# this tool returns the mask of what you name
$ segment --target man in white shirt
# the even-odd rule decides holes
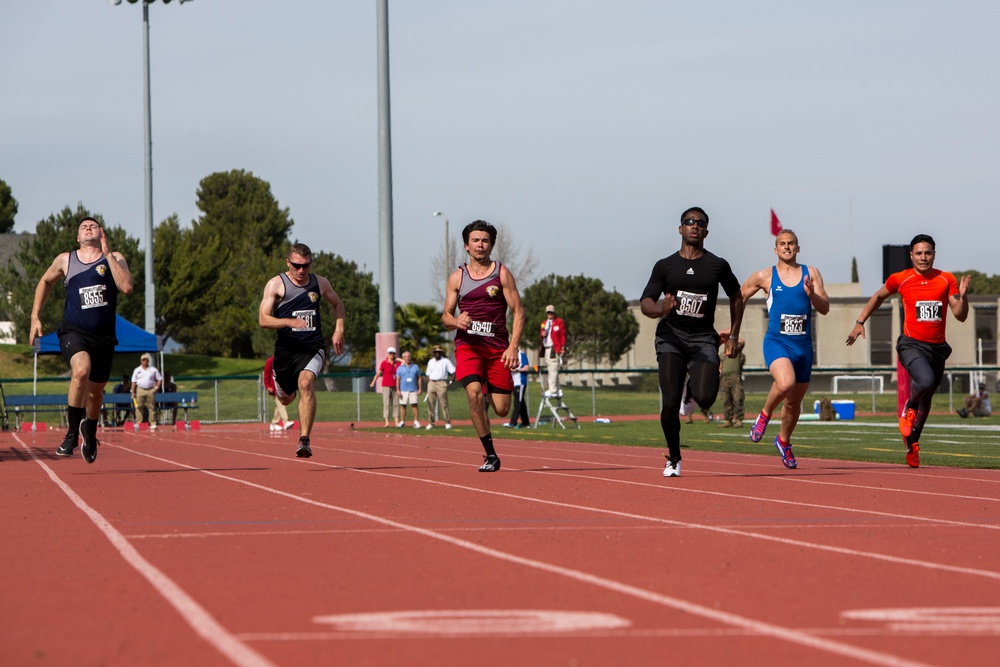
[[[155,392],[159,390],[163,378],[157,369],[150,364],[151,358],[147,352],[140,357],[140,366],[133,371],[132,378],[131,393],[134,404],[142,415],[143,421],[150,423],[150,430],[156,430],[157,426],[156,421]]]
[[[446,429],[452,429],[447,391],[449,383],[449,376],[456,372],[456,368],[452,361],[444,355],[443,350],[439,345],[435,345],[432,351],[432,358],[428,361],[425,374],[428,380],[427,396],[429,420],[426,429],[434,428],[437,411],[439,404]]]

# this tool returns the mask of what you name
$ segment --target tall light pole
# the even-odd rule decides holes
[[[145,255],[145,328],[147,332],[155,334],[155,293],[153,263],[153,225],[152,180],[151,100],[150,87],[150,61],[148,5],[156,0],[142,0],[143,42],[143,86],[145,153],[145,226],[146,232]],[[122,0],[108,0],[111,5],[120,5]],[[140,0],[127,0],[131,4],[136,4]],[[192,0],[178,0],[181,4]],[[165,5],[172,0],[162,0]]]
[[[445,255],[445,272],[446,282],[450,272],[449,243],[449,221],[442,211],[435,211],[432,215],[439,217],[443,217],[445,224],[445,237],[444,235],[445,243],[444,249]]]

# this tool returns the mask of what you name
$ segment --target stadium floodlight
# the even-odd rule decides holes
[[[145,223],[146,232],[145,257],[145,331],[156,334],[155,297],[153,262],[153,231],[152,176],[152,163],[150,71],[149,24],[149,6],[156,0],[127,0],[131,4],[142,3],[143,47],[143,61],[145,133]],[[111,5],[116,6],[121,4],[121,0],[108,0]],[[172,0],[162,0],[163,4],[168,4]],[[179,0],[180,4],[192,0]]]

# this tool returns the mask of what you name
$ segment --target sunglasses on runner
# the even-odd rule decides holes
[[[706,229],[708,225],[708,222],[700,219],[689,218],[682,221],[682,226],[693,226],[697,225],[700,229]]]
[[[289,260],[286,260],[292,268],[299,270],[307,269],[311,266],[311,262],[301,263],[296,263]]]

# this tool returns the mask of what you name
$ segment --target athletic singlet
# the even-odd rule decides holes
[[[473,279],[469,273],[467,263],[461,266],[462,274],[458,304],[459,311],[468,314],[473,321],[467,330],[456,330],[455,346],[466,345],[476,347],[484,347],[506,349],[509,345],[509,336],[506,324],[506,315],[508,307],[500,279],[501,263],[496,260],[494,270],[481,280]]]
[[[890,275],[884,286],[890,294],[899,293],[902,298],[904,309],[903,335],[916,340],[934,344],[945,343],[946,316],[949,305],[949,296],[958,293],[958,284],[953,274],[933,269],[922,277],[912,268]]]
[[[727,261],[708,251],[704,251],[698,259],[686,259],[680,256],[679,252],[658,261],[655,265],[640,298],[657,301],[662,294],[672,294],[676,300],[675,308],[659,320],[656,332],[657,336],[663,335],[669,327],[688,333],[715,333],[714,320],[719,287],[723,288],[730,299],[740,298],[740,284]]]
[[[280,274],[284,287],[284,295],[275,308],[274,316],[280,319],[300,318],[308,324],[305,328],[297,329],[282,327],[277,330],[277,346],[304,351],[311,349],[323,349],[325,340],[322,332],[319,305],[321,295],[316,276],[311,274],[306,286],[297,285],[285,273]]]
[[[781,283],[776,266],[772,267],[771,283],[766,302],[769,315],[768,335],[777,335],[788,342],[812,346],[810,331],[812,304],[803,287],[805,278],[809,276],[808,267],[801,264],[802,274],[798,283],[792,287]]]
[[[107,257],[102,254],[99,259],[89,264],[84,263],[79,259],[77,251],[70,251],[66,277],[63,282],[66,289],[66,297],[63,318],[63,324],[71,329],[102,338],[114,339],[116,334],[116,309],[119,290],[113,278]]]

